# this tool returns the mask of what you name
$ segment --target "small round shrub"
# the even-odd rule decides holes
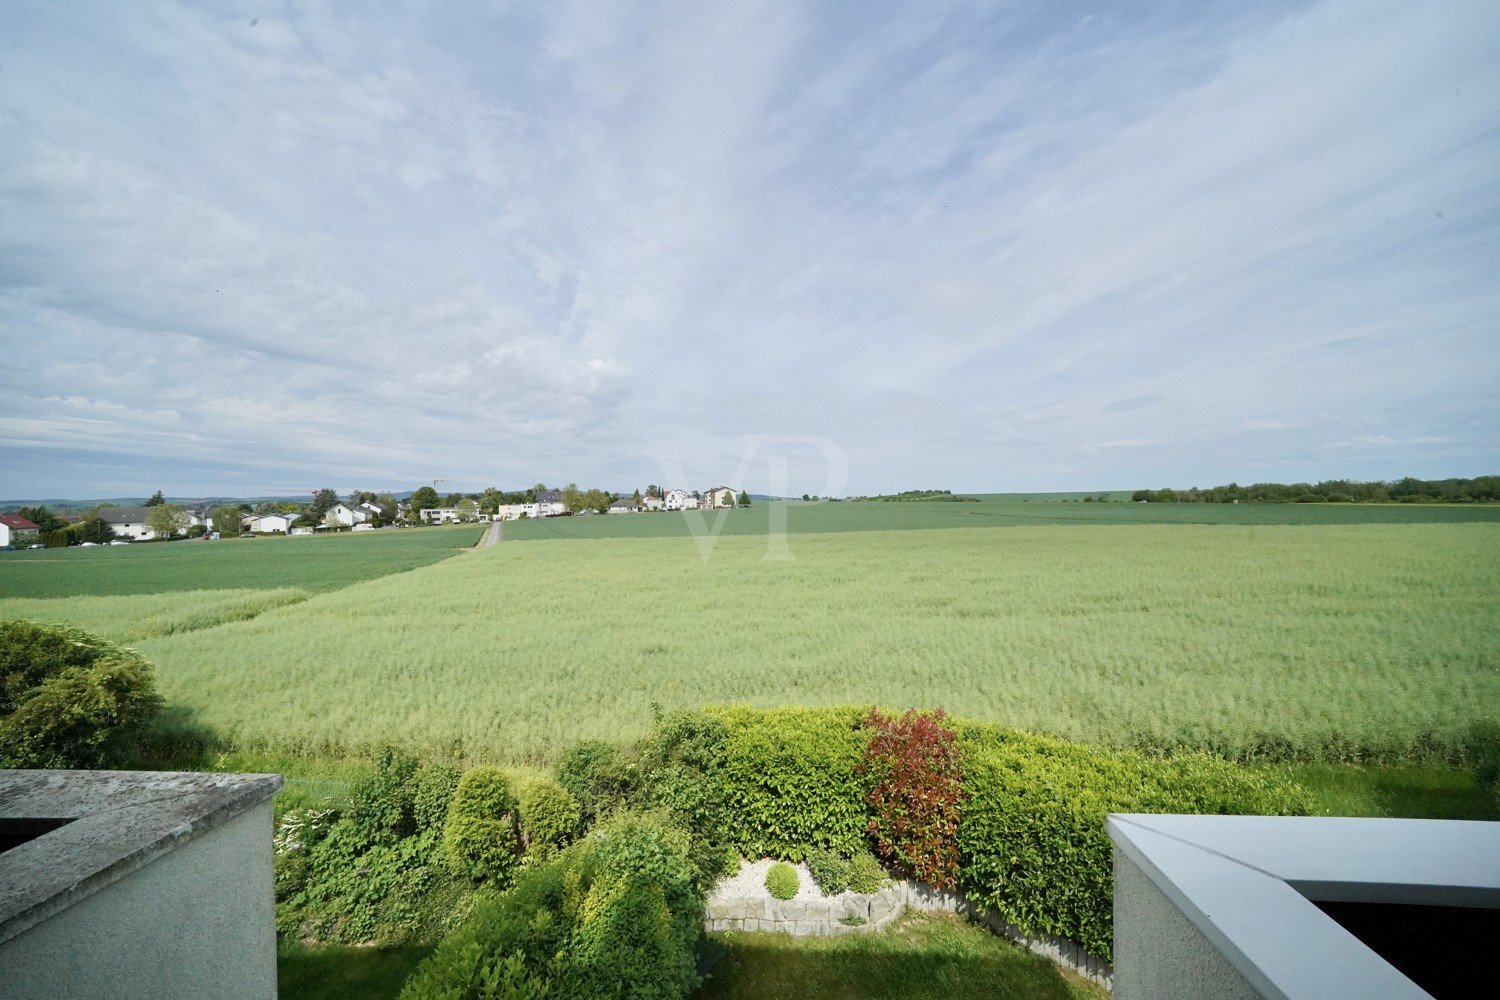
[[[514,815],[515,803],[508,777],[500,770],[489,767],[474,768],[463,774],[450,804],[443,836],[444,851],[454,872],[478,879],[500,880],[508,875],[516,863],[519,845]]]
[[[523,783],[518,804],[521,827],[529,850],[538,858],[546,858],[572,835],[580,819],[579,805],[570,792],[551,779],[532,779]]]
[[[886,873],[876,858],[868,852],[863,852],[850,859],[848,873],[848,888],[855,893],[867,894],[877,892],[885,881]]]
[[[791,865],[785,862],[778,862],[768,870],[765,880],[766,887],[773,897],[780,900],[790,900],[796,896],[800,885],[800,881],[796,869]]]
[[[819,848],[809,851],[806,861],[809,870],[824,896],[836,894],[848,888],[849,882],[849,862],[837,853],[823,848]]]

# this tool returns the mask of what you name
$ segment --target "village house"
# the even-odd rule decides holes
[[[537,492],[535,501],[536,513],[530,516],[538,516],[543,517],[559,515],[566,512],[566,507],[563,502],[561,490],[544,490]]]
[[[270,514],[249,515],[242,522],[242,531],[258,533],[290,533],[292,523],[302,516],[298,513],[285,514],[281,513],[268,513]]]
[[[98,510],[98,518],[109,526],[117,538],[140,541],[154,539],[158,535],[148,527],[147,520],[151,507],[141,507],[105,507]]]
[[[733,488],[725,486],[717,486],[706,490],[703,495],[703,505],[709,508],[726,508],[735,506],[737,502],[737,495]]]
[[[611,502],[608,509],[607,513],[612,514],[639,512],[640,508],[632,497],[621,497]]]
[[[696,509],[699,505],[699,500],[689,492],[679,488],[675,488],[666,491],[663,501],[664,508],[670,511]]]
[[[331,518],[343,526],[352,526],[364,523],[372,519],[374,515],[363,505],[353,505],[340,502],[330,508],[325,515],[325,520]]]
[[[39,526],[28,519],[16,514],[2,514],[0,518],[0,547],[36,543],[39,538]]]

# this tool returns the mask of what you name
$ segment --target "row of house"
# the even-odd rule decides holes
[[[645,495],[638,503],[633,498],[621,498],[610,505],[609,513],[622,513],[645,512],[662,510],[677,511],[700,509],[721,509],[735,506],[737,499],[736,491],[726,486],[717,486],[704,491],[700,497],[679,488],[664,491],[663,496]]]

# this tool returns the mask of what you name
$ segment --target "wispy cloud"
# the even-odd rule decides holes
[[[248,479],[398,487],[443,475],[466,487],[573,479],[627,488],[656,474],[656,455],[682,456],[691,474],[716,479],[735,468],[747,432],[823,435],[851,456],[850,488],[1080,488],[1302,477],[1479,474],[1500,460],[1496,264],[1500,9],[1489,3],[1326,2],[1073,15],[1046,3],[999,9],[765,3],[632,5],[592,0],[530,8],[427,5],[354,10],[253,5],[236,16],[163,0],[114,8],[8,7],[0,17],[0,317],[9,359],[0,377],[0,495],[212,490]],[[792,488],[821,474],[810,454],[794,458]]]

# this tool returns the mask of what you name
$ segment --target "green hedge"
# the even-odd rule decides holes
[[[967,751],[965,783],[969,795],[958,832],[962,858],[959,884],[970,900],[1033,933],[1053,934],[1076,942],[1106,960],[1112,956],[1113,852],[1103,824],[1109,812],[1306,815],[1307,801],[1295,785],[1200,754],[1158,760],[1129,752],[1110,752],[1037,735],[967,724],[961,732]]]
[[[518,862],[520,850],[519,826],[516,803],[508,776],[494,767],[478,767],[463,773],[451,801],[443,830],[443,844],[449,862],[455,872],[476,879],[504,880]]]
[[[731,830],[734,846],[748,857],[770,856],[801,861],[811,847],[824,847],[850,857],[868,848],[866,796],[868,780],[856,774],[870,737],[862,725],[867,709],[857,707],[753,709],[745,706],[710,706],[706,714],[721,721],[728,729],[722,778],[732,818]]]
[[[401,1000],[476,1000],[500,996],[512,1000],[625,997],[658,1000],[684,997],[700,983],[695,970],[695,947],[701,935],[702,896],[695,891],[688,835],[659,816],[626,813],[616,815],[549,865],[524,871],[510,891],[481,900],[469,920],[441,943],[404,986]]]

